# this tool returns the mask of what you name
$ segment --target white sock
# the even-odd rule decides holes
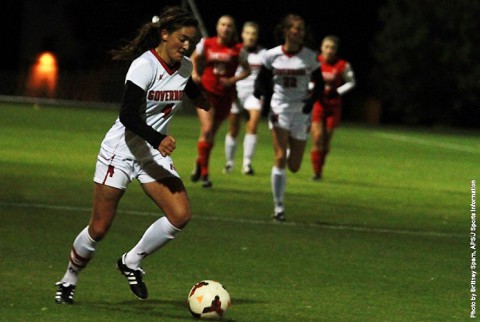
[[[285,169],[278,168],[274,166],[271,172],[271,181],[273,197],[274,204],[275,208],[275,212],[283,212],[284,210],[283,203],[284,195],[286,187],[286,173]]]
[[[231,135],[227,133],[225,137],[225,153],[226,163],[232,165],[233,165],[234,161],[236,148],[237,144],[236,138],[232,137]]]
[[[65,274],[61,281],[65,283],[76,285],[78,280],[78,275],[86,266],[95,253],[96,247],[97,242],[93,240],[90,236],[88,232],[88,226],[80,232],[76,238],[74,242],[71,250],[69,263]]]
[[[137,269],[140,265],[141,260],[148,255],[149,255],[158,250],[175,237],[175,234],[181,230],[173,226],[165,216],[164,216],[153,223],[146,231],[138,243],[129,251],[125,257],[125,264],[132,269]]]
[[[243,166],[246,166],[251,164],[254,154],[257,141],[257,135],[255,134],[250,134],[246,133],[244,137],[243,148],[244,151]]]

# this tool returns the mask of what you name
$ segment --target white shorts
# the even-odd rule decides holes
[[[262,106],[262,101],[258,99],[252,94],[244,97],[238,97],[232,104],[230,112],[233,114],[239,114],[243,109],[248,110],[261,110]]]
[[[134,178],[138,179],[140,183],[147,183],[152,182],[169,177],[179,177],[173,164],[173,160],[168,156],[164,157],[159,154],[150,159],[139,161],[121,157],[117,155],[113,155],[101,147],[97,159],[96,168],[94,176],[94,182],[120,189],[125,190],[128,185]]]
[[[299,140],[306,141],[310,130],[310,114],[305,114],[301,112],[283,111],[275,114],[272,110],[269,115],[269,127],[270,131],[274,127],[284,129],[290,132],[290,137]]]

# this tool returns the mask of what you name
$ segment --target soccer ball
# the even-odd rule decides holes
[[[228,292],[222,284],[216,281],[210,280],[204,280],[195,284],[191,289],[188,295],[187,302],[188,300],[189,309],[191,313],[195,318],[210,319],[218,319],[222,318],[231,304],[230,296]]]

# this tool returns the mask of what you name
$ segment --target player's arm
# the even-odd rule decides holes
[[[343,72],[342,75],[344,82],[345,83],[336,89],[339,95],[342,95],[348,92],[353,89],[356,85],[356,81],[355,76],[350,64],[348,63],[347,63]]]
[[[191,61],[192,61],[193,67],[191,76],[194,82],[198,84],[202,83],[201,82],[201,75],[199,71],[199,68],[203,60],[203,56],[196,50],[194,50],[190,57]]]
[[[192,77],[191,76],[188,80],[184,90],[185,93],[192,102],[195,107],[208,111],[209,110],[211,106],[204,93],[199,87],[192,79]]]
[[[309,96],[305,102],[302,112],[306,114],[309,114],[313,108],[314,102],[318,100],[322,100],[325,86],[325,83],[320,68],[317,68],[312,72],[311,77],[311,81],[314,85]]]
[[[263,65],[262,66],[255,80],[254,85],[254,90],[253,95],[258,99],[263,99],[263,108],[269,108],[270,104],[271,97],[273,93],[273,72],[269,69]]]
[[[120,122],[129,130],[138,135],[154,147],[158,148],[161,142],[166,137],[167,136],[156,131],[145,122],[140,116],[139,108],[146,106],[146,95],[145,91],[131,81],[127,81],[126,83],[119,116]]]

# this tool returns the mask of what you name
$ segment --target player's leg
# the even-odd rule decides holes
[[[74,292],[78,281],[79,274],[87,265],[93,256],[96,250],[98,242],[102,240],[107,233],[114,219],[119,201],[124,194],[124,190],[97,183],[94,184],[93,205],[92,212],[89,225],[78,234],[73,243],[68,264],[67,269],[62,279],[56,284],[58,287],[55,299],[57,303],[65,303],[72,304]]]
[[[312,113],[311,132],[312,141],[310,155],[311,162],[313,171],[313,175],[312,180],[320,180],[322,177],[323,168],[326,152],[326,145],[325,147],[326,139],[326,118],[325,107],[316,102],[313,109]]]
[[[271,183],[274,206],[274,219],[278,221],[285,221],[284,212],[284,197],[286,186],[286,172],[285,170],[287,161],[287,147],[289,135],[289,131],[278,127],[273,127],[271,130],[274,153],[274,165],[271,172]]]
[[[294,173],[299,171],[302,162],[305,149],[307,141],[302,139],[302,140],[290,137],[289,140],[289,147],[290,151],[287,162],[289,170]]]
[[[239,106],[240,102],[233,102],[231,110],[228,119],[229,124],[227,133],[225,137],[225,153],[226,163],[223,170],[224,173],[230,173],[233,169],[235,155],[237,144],[237,139],[240,129],[241,115]]]
[[[244,153],[243,160],[242,173],[249,175],[253,175],[254,171],[252,166],[252,162],[254,155],[257,142],[257,130],[258,126],[261,116],[261,109],[248,109],[249,114],[249,118],[246,127],[246,132],[244,137],[243,148]]]
[[[208,166],[210,153],[213,147],[213,127],[215,112],[215,108],[213,108],[208,111],[205,111],[201,109],[197,109],[197,113],[200,123],[200,133],[197,145],[198,150],[198,154],[197,158],[195,162],[195,167],[192,173],[191,178],[192,182],[197,182],[201,178],[208,178],[209,172],[209,168]]]

